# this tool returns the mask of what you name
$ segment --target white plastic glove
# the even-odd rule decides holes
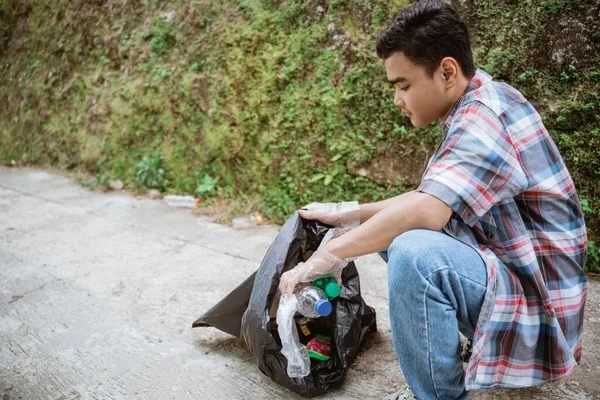
[[[358,227],[360,224],[360,208],[357,201],[352,202],[332,203],[319,203],[315,202],[303,207],[299,210],[299,214],[303,219],[317,220],[325,224],[340,228],[348,228],[352,229]]]
[[[330,275],[335,277],[339,285],[341,285],[341,280],[342,270],[349,262],[339,258],[329,253],[325,249],[320,249],[315,252],[306,262],[300,263],[294,268],[284,273],[281,278],[279,288],[280,292],[289,296],[293,296],[293,291],[297,284],[304,282],[310,282],[324,276]]]
[[[349,228],[341,229],[335,228],[329,230],[323,239],[318,249],[306,262],[302,262],[292,269],[282,274],[279,287],[280,292],[291,297],[297,284],[304,282],[310,282],[319,278],[330,275],[335,277],[338,284],[342,284],[341,277],[343,268],[350,262],[355,260],[356,258],[341,259],[325,250],[325,245],[331,240],[344,234],[349,231]]]

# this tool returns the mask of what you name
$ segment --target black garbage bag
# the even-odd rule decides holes
[[[203,327],[212,326],[217,328],[222,331],[240,338],[241,321],[243,315],[247,308],[257,272],[255,272],[229,294],[193,323],[192,327]]]
[[[275,320],[279,297],[277,290],[281,275],[301,262],[307,260],[318,247],[326,233],[331,227],[315,221],[301,219],[295,212],[281,229],[256,272],[201,317],[193,323],[193,327],[204,326],[213,326],[223,331],[242,338],[253,355],[261,371],[278,383],[303,396],[310,397],[324,394],[330,385],[340,383],[344,378],[368,331],[376,332],[376,319],[375,310],[367,305],[361,297],[359,277],[355,264],[351,262],[344,269],[342,275],[342,288],[340,296],[332,301],[334,308],[329,317],[316,319],[310,329],[313,334],[321,334],[331,337],[331,351],[329,360],[323,361],[311,358],[311,367],[310,374],[303,378],[290,378],[287,374],[287,360],[281,352],[281,345]],[[300,339],[305,345],[309,338]]]

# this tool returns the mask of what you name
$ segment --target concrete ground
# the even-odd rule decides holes
[[[210,222],[208,218],[195,216],[189,210],[171,209],[158,200],[140,199],[124,192],[97,193],[81,187],[65,177],[41,170],[0,167],[0,389],[4,399],[241,399],[300,398],[271,381],[259,371],[242,342],[213,328],[191,328],[191,323],[255,270],[278,230],[274,225],[239,231]],[[324,399],[380,399],[401,386],[404,381],[392,348],[387,306],[386,266],[376,255],[357,260],[365,301],[376,308],[379,333],[369,339],[341,387],[333,388]],[[583,362],[570,377],[559,383],[531,389],[472,391],[471,399],[600,399],[600,282],[592,281],[586,310]]]

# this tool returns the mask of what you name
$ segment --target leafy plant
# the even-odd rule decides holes
[[[590,240],[588,243],[588,255],[587,262],[585,268],[586,272],[600,272],[600,247],[596,246],[594,241]]]
[[[564,1],[562,0],[538,0],[538,2],[543,8],[546,13],[550,15],[555,15],[557,14],[563,9],[564,5]]]
[[[164,54],[175,40],[174,29],[166,18],[161,17],[156,20],[155,26],[152,31],[151,47],[153,51],[159,54]]]
[[[164,190],[165,188],[165,171],[163,167],[163,158],[157,150],[150,160],[146,155],[136,166],[136,181],[147,188],[154,188]]]
[[[85,186],[92,188],[96,188],[100,187],[104,189],[104,190],[108,189],[109,185],[109,178],[99,173],[95,173],[94,175],[94,179],[91,180],[85,183]]]
[[[215,195],[215,189],[219,180],[218,178],[212,178],[209,174],[204,174],[203,178],[201,179],[198,187],[196,188],[195,193],[198,197],[205,198]]]
[[[592,213],[593,211],[591,207],[590,208],[589,200],[584,198],[581,198],[580,200],[580,204],[582,208],[582,211],[586,217]]]

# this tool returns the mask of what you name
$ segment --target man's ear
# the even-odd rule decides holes
[[[440,66],[439,73],[441,73],[443,81],[451,87],[455,85],[458,82],[461,71],[456,59],[450,57],[446,57],[441,61]]]

